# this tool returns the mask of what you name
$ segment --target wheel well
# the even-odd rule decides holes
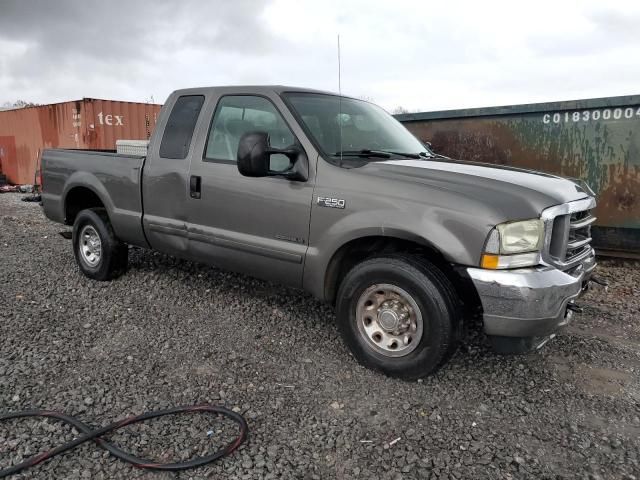
[[[95,192],[88,188],[84,187],[73,187],[67,194],[65,201],[65,224],[69,225],[73,224],[78,213],[82,210],[90,208],[104,208],[104,204]]]
[[[325,276],[325,298],[330,304],[335,304],[337,293],[342,280],[349,270],[359,263],[373,256],[397,253],[402,253],[421,256],[427,259],[442,271],[453,285],[459,298],[464,306],[465,316],[474,316],[481,311],[481,303],[475,287],[466,273],[466,269],[457,266],[446,260],[442,253],[432,246],[394,237],[370,236],[353,240],[340,247],[330,261]]]

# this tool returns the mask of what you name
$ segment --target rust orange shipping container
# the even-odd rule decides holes
[[[40,152],[45,148],[70,148],[115,150],[117,139],[147,140],[151,135],[159,113],[161,105],[85,98],[79,100],[19,109],[0,111],[0,173],[4,174],[11,184],[32,184],[39,165]]]

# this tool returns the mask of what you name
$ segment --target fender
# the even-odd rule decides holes
[[[326,274],[332,259],[343,246],[354,240],[370,237],[386,237],[409,241],[427,247],[440,253],[449,263],[473,265],[477,264],[476,255],[480,254],[484,240],[490,229],[488,225],[485,232],[463,235],[458,234],[471,228],[451,219],[441,223],[430,221],[430,217],[415,216],[408,212],[370,210],[365,212],[355,212],[340,219],[332,224],[325,230],[320,230],[320,235],[316,237],[312,234],[307,252],[303,277],[303,288],[318,298],[324,299]],[[380,219],[393,219],[393,223],[380,223]]]
[[[94,174],[84,171],[77,171],[72,173],[65,183],[63,190],[62,197],[63,201],[61,202],[63,210],[63,216],[66,220],[67,203],[68,193],[74,188],[78,187],[90,190],[100,199],[105,208],[110,219],[113,218],[115,208],[108,192],[102,183]]]
[[[85,188],[92,191],[101,201],[105,208],[115,234],[119,239],[127,243],[144,247],[150,248],[143,234],[141,220],[142,212],[120,208],[116,205],[104,184],[97,176],[86,171],[77,171],[72,173],[65,183],[62,196],[63,201],[61,202],[63,217],[66,211],[68,194],[73,188],[78,187]]]

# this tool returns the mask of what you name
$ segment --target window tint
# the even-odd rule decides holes
[[[282,117],[273,104],[265,98],[254,96],[226,96],[221,98],[215,111],[209,134],[205,155],[206,159],[236,161],[239,141],[243,134],[248,132],[263,131],[268,132],[271,146],[275,148],[286,148],[295,143],[295,138]],[[275,171],[282,171],[290,168],[290,161],[285,155],[271,155],[271,169]]]
[[[160,150],[160,157],[174,159],[182,159],[186,158],[188,152],[198,116],[204,102],[204,96],[194,96],[182,96],[178,98],[170,114],[161,143]]]

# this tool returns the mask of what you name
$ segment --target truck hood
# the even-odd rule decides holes
[[[481,201],[494,207],[501,207],[507,217],[518,218],[530,215],[539,215],[541,211],[548,207],[584,198],[592,195],[588,188],[572,180],[544,173],[518,168],[455,160],[426,159],[424,160],[392,160],[369,163],[365,169],[375,170],[375,174],[410,182],[415,182],[439,189],[455,192],[459,196],[467,197],[476,202]]]

